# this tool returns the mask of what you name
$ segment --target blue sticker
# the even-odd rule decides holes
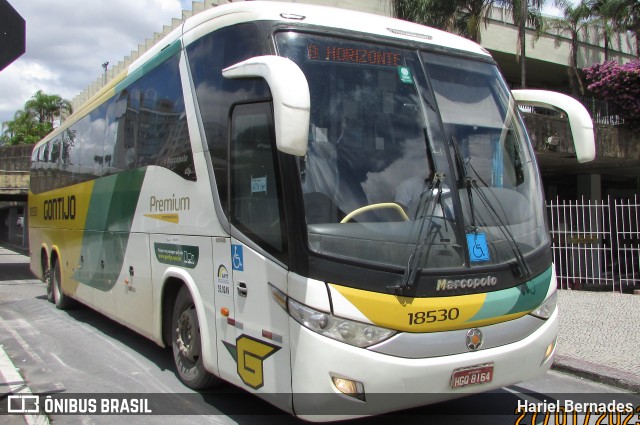
[[[243,245],[238,245],[232,244],[232,266],[233,270],[238,271],[244,271],[243,256]]]
[[[488,245],[486,239],[486,235],[483,233],[471,233],[466,235],[470,258],[471,262],[487,261],[490,259],[489,254],[489,250]]]

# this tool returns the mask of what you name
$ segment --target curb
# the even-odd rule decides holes
[[[623,371],[619,369],[594,363],[564,355],[556,355],[552,368],[556,370],[568,373],[600,383],[601,383],[640,394],[640,376],[627,371]]]
[[[31,396],[32,392],[5,351],[3,346],[0,344],[0,384],[9,388],[9,395]],[[24,421],[27,425],[49,425],[50,423],[49,418],[41,412],[36,413],[26,413],[23,415]]]

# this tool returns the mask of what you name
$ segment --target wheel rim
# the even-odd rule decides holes
[[[43,273],[43,284],[44,282],[46,288],[47,294],[50,298],[53,294],[53,290],[51,282],[50,269],[46,268]]]
[[[60,298],[60,291],[59,283],[58,279],[54,277],[52,283],[53,294],[54,300],[57,304]]]
[[[192,306],[184,310],[179,317],[176,330],[176,346],[181,357],[193,363],[197,362],[200,356],[200,342],[197,316],[194,307]]]

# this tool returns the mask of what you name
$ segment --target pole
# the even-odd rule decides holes
[[[528,0],[521,0],[521,6],[520,33],[520,60],[521,88],[524,89],[526,88],[526,22],[528,14]]]

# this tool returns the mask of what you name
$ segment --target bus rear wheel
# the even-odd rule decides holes
[[[51,277],[51,270],[46,259],[47,258],[43,258],[41,268],[42,266],[42,274],[43,278],[42,279],[44,284],[46,288],[47,300],[52,303],[55,303],[54,294],[53,281]]]
[[[180,380],[188,387],[194,389],[201,389],[209,387],[216,383],[217,378],[206,371],[204,367],[202,355],[202,346],[199,322],[194,302],[188,288],[184,285],[180,290],[175,301],[172,320],[172,346],[175,363]]]
[[[74,300],[68,296],[63,293],[61,288],[62,282],[62,275],[60,266],[58,258],[54,262],[53,267],[49,271],[49,280],[51,283],[52,289],[53,301],[56,307],[61,310],[65,310],[70,308],[74,306]]]

